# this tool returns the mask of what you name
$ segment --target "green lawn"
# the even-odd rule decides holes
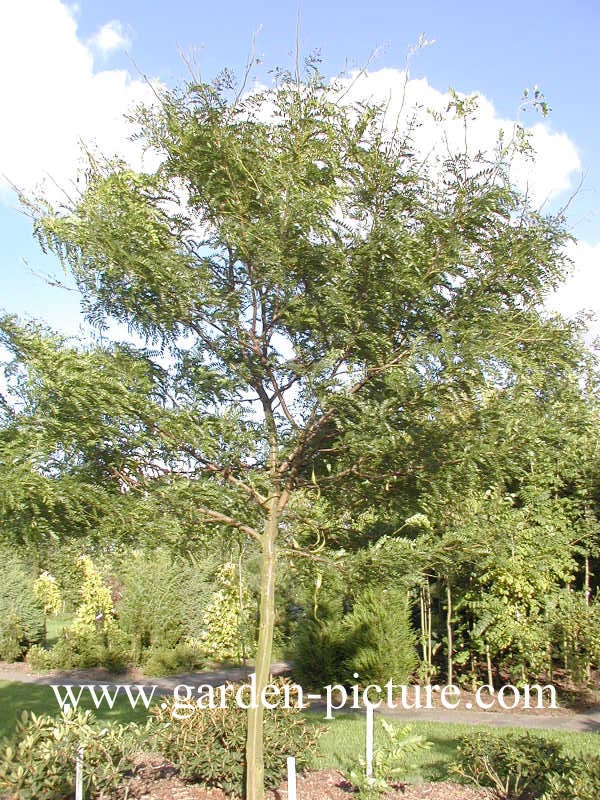
[[[343,771],[365,753],[365,721],[353,715],[340,715],[328,724],[328,728],[321,740],[321,759],[314,765],[322,767],[329,766]],[[447,777],[447,767],[453,759],[459,738],[474,729],[472,725],[431,722],[415,722],[410,724],[413,731],[422,735],[432,742],[432,748],[415,757],[414,761],[420,765],[424,780],[439,780]],[[533,734],[560,741],[571,754],[581,754],[600,755],[600,737],[594,733],[583,733],[567,731],[548,731],[532,730]],[[386,740],[380,721],[376,718],[375,723],[374,744]],[[524,729],[496,728],[489,729],[502,734],[517,733],[522,734]],[[403,725],[407,724],[403,721],[396,724]]]
[[[30,710],[37,714],[49,714],[54,715],[59,713],[59,706],[51,686],[47,685],[0,681],[0,740],[13,732],[17,720],[24,710]],[[124,722],[130,721],[143,722],[147,717],[147,711],[138,709],[132,709],[126,697],[119,697],[112,710],[105,706],[99,711],[95,710],[89,697],[81,704],[81,708],[94,710],[94,714],[100,719]]]
[[[46,639],[47,645],[52,646],[56,644],[63,629],[68,626],[73,622],[74,616],[71,612],[67,614],[60,614],[56,616],[49,616],[46,621]]]
[[[328,727],[321,740],[320,755],[314,763],[314,767],[331,767],[344,770],[360,756],[364,756],[365,719],[349,714],[336,716],[333,721],[326,723],[313,713],[307,713],[306,717],[312,724]],[[0,740],[12,733],[17,719],[24,709],[46,714],[58,714],[59,708],[51,687],[46,685],[0,682]],[[431,741],[433,746],[418,757],[424,780],[438,780],[446,777],[448,765],[453,758],[459,737],[471,730],[473,726],[443,723],[411,722],[414,731],[421,734]],[[600,737],[593,733],[579,733],[564,731],[533,731],[536,735],[560,740],[572,754],[584,753],[600,755]],[[130,721],[144,722],[147,717],[145,709],[132,709],[125,697],[119,697],[114,709],[103,708],[94,712],[100,719],[125,722]],[[385,737],[379,719],[375,720],[375,745]],[[88,697],[81,707],[94,709]],[[508,733],[515,729],[501,728],[491,730]]]

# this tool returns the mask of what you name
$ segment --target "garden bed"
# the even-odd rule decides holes
[[[220,789],[203,787],[184,783],[177,775],[174,767],[157,757],[151,756],[140,756],[136,763],[135,774],[124,783],[120,797],[129,800],[228,800],[227,795]],[[352,800],[356,793],[352,786],[339,771],[332,769],[322,769],[297,775],[297,792],[298,800]],[[412,785],[399,783],[386,797],[390,800],[488,800],[493,796],[483,790],[479,790],[447,781]],[[267,800],[287,800],[287,784],[283,783],[279,789],[267,792]]]

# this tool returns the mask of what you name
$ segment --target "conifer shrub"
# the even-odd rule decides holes
[[[36,598],[33,591],[33,575],[29,573],[24,563],[7,549],[0,551],[0,660],[13,661],[20,659],[32,645],[43,641],[45,628],[44,612],[42,606]]]
[[[290,653],[293,664],[292,672],[295,680],[305,689],[320,691],[326,685],[339,683],[344,674],[345,644],[344,633],[339,619],[324,619],[311,616],[300,621],[293,636],[293,643]]]
[[[394,684],[406,684],[416,669],[418,664],[415,634],[411,626],[408,603],[405,591],[393,589],[366,589],[358,597],[351,612],[343,618],[342,627],[344,658],[342,672],[342,680],[349,685],[354,683],[383,685],[391,679]],[[360,677],[354,678],[355,672]]]

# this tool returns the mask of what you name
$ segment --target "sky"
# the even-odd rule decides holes
[[[424,0],[419,4],[390,0],[364,2],[300,0],[294,3],[188,0],[81,0],[77,5],[55,0],[0,0],[0,243],[0,308],[25,318],[36,318],[69,335],[83,331],[77,292],[50,285],[53,279],[66,280],[55,260],[43,255],[32,234],[32,222],[19,206],[12,185],[30,193],[41,187],[55,202],[75,184],[81,164],[81,143],[109,154],[118,154],[138,168],[151,167],[137,145],[127,139],[131,129],[123,117],[136,103],[153,101],[152,82],[175,87],[188,77],[182,54],[194,61],[203,78],[210,79],[227,66],[241,75],[253,46],[258,59],[257,79],[268,85],[270,68],[292,65],[298,35],[301,53],[321,52],[323,73],[331,77],[370,65],[353,92],[399,104],[407,53],[423,33],[432,43],[411,57],[408,98],[440,109],[447,103],[449,86],[460,93],[480,95],[480,118],[473,133],[475,144],[491,145],[498,127],[510,128],[517,116],[523,89],[540,86],[552,110],[546,121],[529,109],[522,112],[519,120],[530,129],[539,156],[535,166],[516,165],[515,181],[528,189],[538,205],[551,213],[568,204],[568,225],[574,240],[567,249],[574,263],[574,274],[547,304],[570,316],[583,309],[594,312],[598,319],[589,321],[590,335],[600,336],[600,109],[598,102],[600,7],[596,0],[552,1],[506,0],[502,4]]]

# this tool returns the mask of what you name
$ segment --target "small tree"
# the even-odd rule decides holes
[[[359,682],[363,685],[372,683],[384,686],[390,679],[397,685],[405,684],[416,670],[418,664],[415,635],[410,623],[409,610],[406,591],[390,589],[377,591],[367,589],[360,594],[351,612],[344,620],[343,625],[346,655],[344,679],[349,683]],[[354,680],[355,672],[359,677]]]
[[[252,619],[250,594],[242,579],[238,574],[235,564],[227,561],[218,571],[216,582],[216,589],[204,613],[202,621],[202,640],[205,651],[217,661],[232,661],[241,662],[254,649],[250,633]]]
[[[310,496],[342,486],[346,512],[343,526],[353,527],[350,486],[391,488],[403,478],[402,464],[411,462],[411,425],[418,420],[436,421],[441,403],[452,404],[456,391],[477,392],[490,382],[504,382],[514,369],[544,362],[546,341],[567,338],[560,325],[543,319],[539,311],[543,294],[562,277],[564,232],[561,220],[542,217],[512,187],[509,173],[510,145],[501,142],[494,160],[466,149],[427,166],[414,148],[414,128],[394,129],[383,108],[368,104],[344,105],[338,92],[310,66],[305,79],[280,72],[272,90],[238,93],[226,75],[211,85],[194,80],[182,91],[162,91],[155,106],[138,112],[139,137],[163,159],[156,173],[137,173],[119,161],[91,158],[84,193],[65,208],[29,202],[41,244],[58,255],[76,278],[89,318],[98,324],[107,317],[126,324],[170,356],[172,367],[153,396],[156,409],[136,407],[136,396],[114,395],[110,414],[98,412],[94,441],[111,441],[128,456],[114,478],[139,493],[164,468],[173,487],[187,481],[199,523],[224,526],[249,536],[261,552],[260,621],[256,659],[258,695],[268,681],[273,637],[277,551],[307,549],[309,541],[343,525],[331,514],[326,528],[311,521]],[[249,711],[247,749],[248,800],[263,798],[262,706]],[[466,125],[475,105],[454,98],[448,112]],[[118,416],[131,420],[139,412],[139,422],[126,428],[134,446],[126,447]]]
[[[61,591],[55,577],[45,570],[43,570],[33,584],[33,592],[36,597],[43,607],[45,615],[59,615],[63,605]]]
[[[74,631],[82,633],[107,632],[116,625],[114,617],[114,606],[110,590],[105,584],[93,561],[87,556],[82,556],[78,559],[77,566],[82,574],[82,582],[80,591],[81,597],[81,603],[77,609],[75,619],[72,626]]]

